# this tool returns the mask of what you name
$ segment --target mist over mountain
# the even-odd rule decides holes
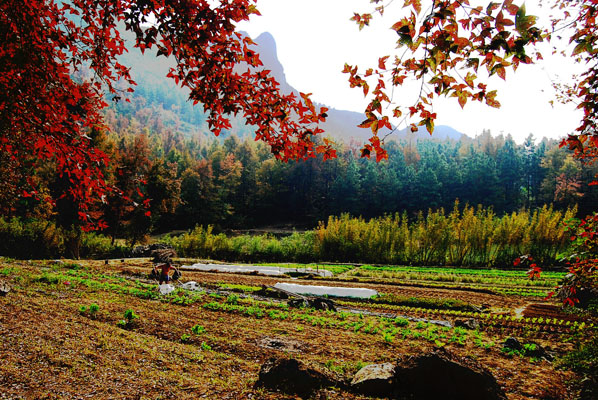
[[[336,140],[340,140],[346,142],[356,141],[361,142],[367,141],[371,136],[371,131],[368,129],[358,128],[357,126],[366,119],[364,114],[352,111],[335,109],[333,105],[319,104],[329,108],[327,121],[321,126],[325,131],[324,135],[329,135]],[[265,69],[269,69],[273,75],[281,85],[281,89],[285,92],[293,92],[298,94],[298,91],[289,84],[284,73],[284,68],[278,59],[276,43],[274,38],[269,32],[264,32],[253,40],[258,44],[258,50]],[[433,138],[439,140],[459,140],[464,134],[448,126],[438,125],[435,130],[432,136],[422,127],[414,134],[407,128],[392,133],[387,139],[393,140],[406,139],[424,140]],[[383,137],[391,131],[386,128],[379,130],[379,136]]]
[[[137,49],[130,47],[130,52],[122,56],[120,61],[131,68],[131,73],[137,84],[130,103],[120,102],[109,107],[118,115],[133,116],[143,126],[151,127],[156,124],[161,124],[169,128],[188,135],[198,135],[207,138],[211,137],[206,121],[207,115],[200,104],[193,106],[188,99],[189,91],[176,86],[173,80],[165,77],[169,69],[175,65],[173,60],[155,56],[155,51],[146,51],[144,55]],[[335,109],[333,104],[317,104],[329,108],[327,121],[320,126],[325,130],[324,136],[330,136],[333,140],[358,145],[367,141],[371,136],[371,130],[356,127],[365,119],[364,113]],[[279,83],[282,93],[300,93],[287,82],[283,66],[278,58],[276,40],[266,31],[253,40],[257,43],[259,53],[265,69],[269,70]],[[412,134],[408,129],[396,130],[386,140],[458,140],[464,135],[449,126],[436,126],[433,136],[424,129]],[[223,133],[220,137],[227,138],[231,133],[241,138],[254,136],[254,127],[246,125],[243,117],[231,117],[232,130]],[[378,136],[383,137],[391,131],[383,127]],[[124,31],[123,36],[132,40],[132,34]]]

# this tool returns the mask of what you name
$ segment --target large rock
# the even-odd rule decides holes
[[[427,400],[503,400],[507,398],[493,376],[478,363],[466,358],[459,358],[442,348],[434,352],[405,358],[399,361],[395,368],[395,380],[393,398]]]
[[[5,296],[10,292],[11,288],[6,283],[0,282],[0,296]]]
[[[296,394],[304,397],[312,394],[316,391],[322,388],[335,385],[335,380],[326,374],[306,365],[300,361],[292,358],[271,358],[261,367],[256,387],[263,387],[272,390],[280,391],[289,394]]]
[[[364,367],[356,373],[351,383],[351,390],[363,394],[370,396],[374,396],[387,397],[391,395],[393,391],[395,372],[395,365],[388,363],[382,364],[371,364]]]
[[[503,350],[507,351],[512,350],[516,351],[526,356],[536,358],[543,358],[548,361],[552,361],[553,357],[550,353],[539,344],[534,342],[531,342],[523,344],[515,338],[510,337],[505,340],[503,346]]]
[[[313,308],[317,310],[332,311],[337,311],[336,307],[335,302],[329,299],[319,298],[320,297],[313,298],[309,298],[294,298],[289,300],[287,304],[291,307],[298,308],[304,307],[309,308]]]
[[[512,350],[516,350],[519,351],[523,349],[523,345],[521,343],[518,339],[513,337],[510,337],[505,340],[504,344],[504,348]]]

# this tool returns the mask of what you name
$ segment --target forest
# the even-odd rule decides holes
[[[353,140],[333,144],[338,157],[324,161],[322,155],[303,161],[279,161],[264,143],[253,140],[254,134],[239,118],[233,120],[232,128],[215,137],[207,130],[206,115],[187,101],[186,93],[146,72],[138,77],[139,86],[127,102],[112,103],[104,112],[106,127],[93,129],[90,135],[93,144],[113,161],[101,169],[106,181],[119,188],[120,192],[110,192],[84,216],[99,223],[97,234],[109,237],[111,244],[83,254],[112,254],[116,243],[132,245],[145,242],[153,235],[191,230],[202,226],[215,233],[257,229],[261,232],[271,230],[286,232],[310,230],[334,216],[348,215],[367,219],[399,214],[411,224],[431,212],[453,210],[456,204],[460,211],[480,206],[499,218],[514,212],[533,212],[545,206],[564,211],[575,207],[580,218],[592,212],[598,199],[598,188],[589,184],[598,172],[598,165],[586,164],[554,140],[537,140],[531,133],[523,144],[517,144],[509,134],[494,135],[490,128],[474,138],[463,135],[460,140],[419,139],[414,135],[390,137],[385,146],[389,158],[380,162],[361,157],[360,144]],[[36,164],[25,164],[19,168],[9,165],[3,178],[13,190],[4,190],[0,197],[1,227],[7,254],[19,255],[19,243],[42,242],[45,249],[39,256],[78,255],[86,245],[81,236],[86,227],[78,211],[80,207],[68,194],[72,187],[70,181],[56,172],[54,158]],[[27,178],[39,187],[37,195],[19,196],[13,195]],[[226,258],[243,258],[242,252],[212,250]],[[66,250],[47,236],[52,229],[66,244]],[[312,243],[310,251],[325,260],[339,257],[317,253]],[[304,259],[302,254],[287,254],[292,259]],[[269,255],[267,259],[280,259],[281,255]],[[388,256],[379,260],[391,262],[393,258]],[[57,199],[54,208],[48,199]]]
[[[598,166],[585,165],[553,141],[544,140],[537,142],[531,134],[523,144],[516,144],[510,136],[493,136],[489,130],[473,139],[464,136],[460,141],[414,140],[390,141],[387,146],[389,158],[381,163],[360,157],[358,148],[344,143],[336,144],[338,158],[325,161],[318,159],[283,162],[276,160],[265,145],[229,132],[216,139],[182,133],[164,125],[156,111],[132,102],[126,112],[109,109],[105,118],[112,128],[110,132],[95,130],[93,136],[94,144],[111,156],[114,163],[104,171],[106,178],[123,190],[124,196],[113,195],[91,212],[93,217],[106,222],[105,228],[97,233],[110,237],[112,245],[93,246],[81,239],[81,222],[70,201],[59,196],[69,187],[61,177],[51,173],[51,164],[37,169],[34,175],[44,185],[42,190],[59,199],[53,213],[39,197],[28,197],[12,203],[5,197],[3,207],[5,213],[0,226],[6,254],[18,255],[18,247],[30,248],[31,240],[41,242],[37,247],[48,249],[39,256],[55,256],[62,253],[80,255],[81,247],[92,246],[85,255],[111,254],[116,239],[126,239],[129,245],[146,242],[150,236],[173,231],[181,232],[202,226],[215,234],[257,228],[286,232],[316,229],[320,221],[335,236],[332,216],[344,216],[341,220],[350,225],[349,216],[367,219],[395,215],[398,220],[391,224],[398,233],[402,224],[411,224],[411,230],[434,234],[434,227],[417,222],[445,212],[469,213],[479,206],[485,217],[470,226],[496,226],[505,223],[501,218],[515,212],[521,228],[535,232],[530,212],[549,206],[551,210],[569,210],[563,222],[575,215],[587,215],[598,199],[597,187],[588,184],[598,171]],[[418,263],[432,262],[459,265],[507,265],[516,257],[543,240],[531,233],[532,240],[508,247],[500,254],[487,253],[458,261],[449,261],[449,245],[440,253],[426,256],[413,249],[394,256],[389,252],[395,245],[382,240],[371,240],[355,245],[364,247],[363,251],[334,245],[331,253],[329,240],[313,242],[313,236],[295,237],[294,247],[309,245],[300,251],[262,250],[272,244],[251,244],[248,238],[241,245],[199,246],[193,251],[188,250],[190,238],[171,241],[181,254],[211,256],[234,260],[328,260]],[[59,245],[47,237],[52,230],[67,243]],[[557,252],[544,258],[547,265],[556,261]],[[561,222],[549,229],[557,229],[561,238],[564,227]],[[20,233],[21,240],[15,240],[16,232],[29,230],[36,233]],[[247,254],[247,246],[254,248],[254,254]],[[561,239],[549,241],[558,247]],[[365,250],[380,246],[377,252]],[[456,230],[449,224],[442,229]],[[22,240],[27,235],[38,239]],[[545,218],[554,219],[550,211]],[[411,246],[406,238],[404,246]]]
[[[338,158],[324,162],[316,158],[301,162],[282,162],[275,159],[267,147],[246,137],[240,138],[232,132],[213,139],[185,134],[163,124],[155,108],[141,107],[127,115],[108,110],[106,118],[113,132],[94,131],[93,141],[115,161],[104,172],[110,182],[115,182],[133,202],[127,202],[117,196],[107,199],[103,207],[94,210],[94,217],[106,219],[105,234],[138,242],[145,235],[211,224],[220,229],[286,225],[299,228],[312,228],[329,216],[343,213],[370,218],[398,212],[414,217],[421,211],[452,208],[456,200],[465,205],[490,207],[499,215],[523,209],[532,210],[551,203],[557,210],[578,205],[579,215],[589,214],[598,199],[597,187],[588,185],[598,171],[597,165],[585,165],[553,141],[544,139],[538,143],[531,134],[523,144],[516,144],[510,136],[493,136],[489,130],[474,139],[464,137],[459,141],[412,140],[390,141],[387,145],[389,159],[382,162],[361,158],[357,147],[343,143],[336,144]],[[31,197],[10,203],[15,198],[4,198],[2,204],[3,214],[13,217],[52,219],[65,228],[78,222],[68,203],[58,201],[56,212],[52,215],[41,200]],[[45,185],[44,190],[58,197],[69,187],[48,168],[40,167],[34,175]]]

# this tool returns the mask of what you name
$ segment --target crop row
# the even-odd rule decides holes
[[[420,339],[429,341],[438,346],[443,346],[451,343],[462,346],[469,342],[477,346],[488,349],[493,346],[495,342],[485,339],[479,331],[469,331],[458,327],[452,328],[439,326],[421,321],[417,322],[411,322],[404,318],[366,317],[362,314],[329,311],[319,312],[312,309],[298,309],[284,310],[263,308],[256,302],[249,299],[244,299],[245,304],[231,303],[228,298],[225,302],[210,302],[202,305],[207,310],[233,313],[249,317],[260,318],[268,318],[274,320],[283,320],[299,322],[324,329],[336,329],[347,330],[352,332],[372,335],[379,334],[385,342],[390,344],[396,339]]]
[[[558,331],[570,332],[596,329],[594,323],[587,324],[583,322],[572,321],[554,318],[512,316],[501,314],[496,314],[434,308],[415,307],[407,306],[384,304],[376,304],[377,308],[394,311],[401,311],[409,314],[422,315],[444,315],[454,317],[461,317],[478,319],[487,325],[510,327],[517,326],[525,329],[550,331],[554,328],[562,328]],[[338,304],[349,307],[358,307],[364,305],[362,303],[347,301],[338,301]]]
[[[79,271],[75,273],[69,271],[65,274],[44,272],[40,275],[33,276],[34,280],[45,283],[54,284],[82,285],[93,290],[101,290],[148,299],[152,299],[184,305],[188,305],[203,301],[206,293],[185,291],[180,289],[167,296],[161,296],[155,289],[155,285],[150,285],[137,281],[131,281],[115,276],[98,275],[102,281],[89,278],[97,276]],[[377,308],[400,311],[412,314],[435,314],[479,319],[485,326],[489,326],[548,332],[571,332],[595,329],[594,324],[588,324],[553,318],[554,319],[516,317],[500,314],[493,314],[459,310],[453,310],[417,307],[388,304],[376,304]],[[217,307],[224,308],[224,311],[238,311],[247,309],[257,317],[263,317],[263,313],[268,314],[270,318],[280,319],[288,313],[288,306],[284,303],[260,301],[252,299],[241,299],[235,295],[229,295],[224,303],[211,301],[212,307],[216,307],[214,304],[224,304]],[[305,321],[323,326],[329,323],[321,317],[313,317],[313,311],[305,311],[300,314]],[[352,307],[363,305],[361,303],[339,300],[339,304]],[[224,296],[211,293],[210,297],[216,301]],[[346,319],[349,313],[339,313],[341,319]],[[258,311],[265,309],[277,309],[277,311]],[[110,281],[119,281],[116,284]]]
[[[101,281],[93,278],[92,274],[78,273],[65,274],[45,272],[31,277],[37,282],[59,286],[66,290],[81,285],[93,290],[101,290],[148,299],[152,299],[184,305],[197,304],[208,310],[234,313],[250,317],[294,321],[326,329],[331,328],[347,330],[364,334],[379,334],[386,343],[392,343],[397,337],[403,339],[418,339],[427,340],[441,346],[451,343],[464,346],[471,338],[475,345],[487,348],[492,346],[494,342],[483,341],[480,332],[473,333],[472,339],[469,332],[461,328],[440,327],[423,322],[413,323],[404,318],[366,317],[361,314],[329,311],[321,312],[310,308],[290,309],[286,303],[255,300],[251,298],[241,298],[234,294],[225,297],[219,294],[206,295],[202,292],[191,292],[180,289],[169,295],[163,297],[155,290],[155,286],[142,284],[152,289],[135,287],[142,282],[122,280],[113,276],[103,276]],[[117,283],[109,282],[116,280],[120,281]]]
[[[489,269],[456,268],[450,267],[428,267],[406,266],[381,266],[363,265],[358,268],[371,271],[379,271],[402,272],[410,273],[433,274],[449,274],[474,276],[503,277],[511,277],[526,278],[527,276],[526,271],[520,270],[515,271],[511,270]],[[546,271],[541,275],[547,279],[561,279],[567,274],[563,272]]]
[[[356,277],[376,279],[385,279],[395,281],[418,282],[435,282],[452,284],[496,285],[530,287],[550,287],[554,286],[558,283],[558,279],[541,279],[532,281],[528,278],[483,277],[477,276],[462,276],[443,274],[400,273],[378,272],[371,272],[365,273],[361,271],[353,271],[346,275]]]
[[[539,297],[545,297],[547,294],[547,287],[514,287],[510,285],[508,287],[491,285],[475,284],[464,284],[449,282],[427,281],[418,281],[400,280],[380,278],[356,278],[340,278],[339,281],[357,282],[387,284],[390,283],[396,285],[415,286],[425,288],[434,288],[462,290],[473,290],[471,291],[485,290],[501,294],[509,294],[522,296]]]

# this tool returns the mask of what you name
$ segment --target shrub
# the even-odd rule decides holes
[[[120,246],[113,246],[108,237],[95,233],[82,233],[78,235],[73,235],[73,231],[68,232],[58,227],[52,222],[17,218],[7,219],[0,217],[0,254],[21,259],[41,259],[56,258],[73,255],[67,253],[66,243],[78,236],[80,240],[79,247],[79,256],[87,258],[102,258],[123,256],[129,252],[128,248]]]
[[[21,259],[35,259],[54,258],[58,257],[64,253],[65,249],[63,232],[52,222],[31,220],[23,220],[18,218],[6,219],[0,217],[0,254]]]
[[[90,315],[95,315],[99,310],[99,306],[97,304],[93,303],[89,306],[89,311]]]
[[[320,261],[398,264],[473,266],[507,266],[520,254],[529,254],[544,265],[558,263],[558,255],[566,249],[567,245],[564,223],[575,215],[576,208],[561,212],[545,206],[531,214],[525,210],[498,218],[491,209],[466,206],[461,209],[457,201],[452,212],[447,216],[442,208],[436,211],[429,210],[426,216],[420,213],[414,221],[409,221],[406,215],[398,214],[367,220],[343,214],[339,217],[331,216],[326,223],[321,223],[315,231],[314,246],[316,256]]]
[[[140,318],[139,317],[133,310],[129,309],[127,309],[124,313],[124,318],[123,320],[119,320],[118,325],[124,329],[128,329],[132,327],[136,319]]]
[[[123,257],[131,252],[127,246],[113,245],[112,243],[112,239],[106,236],[92,232],[90,233],[83,233],[81,239],[80,256],[86,258],[93,258],[97,259],[106,258],[114,258]]]

